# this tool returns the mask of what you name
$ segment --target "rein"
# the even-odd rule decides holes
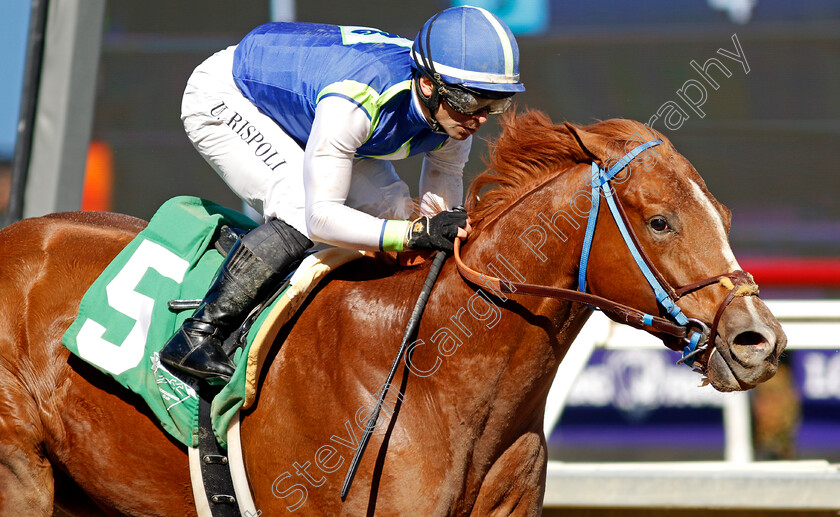
[[[484,285],[503,293],[528,295],[579,302],[601,310],[612,320],[640,329],[673,336],[681,340],[681,344],[663,343],[669,348],[683,354],[679,362],[694,366],[698,355],[706,356],[699,366],[703,370],[711,355],[717,335],[718,325],[723,313],[736,296],[758,295],[758,287],[749,273],[739,270],[714,276],[674,289],[657,269],[642,248],[619,199],[609,182],[635,158],[644,151],[661,144],[662,140],[652,140],[635,147],[606,171],[596,163],[592,162],[592,202],[581,254],[578,281],[578,290],[514,282],[480,273],[466,266],[460,256],[460,239],[455,239],[454,256],[458,271],[468,281],[477,285]],[[655,316],[597,295],[586,293],[587,265],[599,213],[601,194],[605,197],[611,214],[634,260],[652,289],[658,304],[669,317]],[[697,319],[687,317],[676,303],[682,296],[718,282],[730,291],[717,310],[711,326]]]

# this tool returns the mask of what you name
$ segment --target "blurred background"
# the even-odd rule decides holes
[[[641,0],[637,1],[473,0],[503,18],[517,34],[521,56],[521,77],[528,90],[515,98],[519,109],[545,110],[555,121],[586,123],[618,116],[652,123],[696,166],[711,190],[734,214],[731,243],[743,267],[755,274],[765,299],[834,300],[840,295],[840,47],[840,0]],[[94,94],[94,106],[83,203],[86,209],[112,210],[148,219],[165,200],[181,194],[197,195],[237,209],[241,204],[190,145],[180,124],[180,99],[188,75],[207,56],[236,42],[255,26],[273,19],[370,26],[411,38],[431,14],[461,2],[372,0],[226,1],[179,2],[148,0],[141,2],[106,2]],[[665,351],[636,352],[597,350],[577,380],[558,425],[549,438],[551,458],[568,461],[600,461],[722,459],[723,453],[722,406],[726,396],[696,387],[697,377]],[[835,348],[789,350],[777,379],[750,394],[753,444],[756,459],[840,459],[840,337]],[[0,10],[0,65],[5,75],[0,87],[0,209],[7,205],[21,111],[27,39],[32,4],[26,0],[4,0]],[[466,172],[467,182],[483,170],[484,140],[476,139]],[[419,161],[408,160],[394,163],[416,194]],[[479,135],[492,138],[498,130],[491,122]]]

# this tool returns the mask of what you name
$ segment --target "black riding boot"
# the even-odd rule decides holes
[[[267,293],[281,279],[301,260],[305,251],[313,245],[311,241],[281,220],[273,220],[253,230],[235,243],[222,264],[214,281],[194,315],[186,320],[182,326],[160,352],[160,360],[168,366],[196,377],[227,382],[234,371],[234,365],[222,349],[222,341],[242,323],[250,311]]]

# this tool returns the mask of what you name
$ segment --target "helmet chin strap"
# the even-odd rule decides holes
[[[415,90],[422,104],[428,109],[431,129],[436,133],[447,134],[436,118],[435,113],[440,105],[440,98],[438,86],[433,78],[429,78],[432,82],[432,90],[431,95],[428,96],[424,95],[420,85],[420,76],[418,75],[415,79],[414,84]]]

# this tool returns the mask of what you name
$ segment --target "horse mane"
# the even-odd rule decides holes
[[[488,141],[488,157],[484,160],[487,168],[472,182],[468,191],[466,205],[474,227],[479,227],[493,219],[543,182],[572,168],[575,164],[592,162],[592,157],[582,149],[565,124],[554,124],[545,113],[537,110],[527,110],[520,114],[511,111],[501,117],[502,132],[497,139]],[[623,119],[610,119],[585,126],[570,124],[575,127],[604,137],[623,149],[626,141],[652,134],[659,138],[664,138],[652,129],[635,121]]]

